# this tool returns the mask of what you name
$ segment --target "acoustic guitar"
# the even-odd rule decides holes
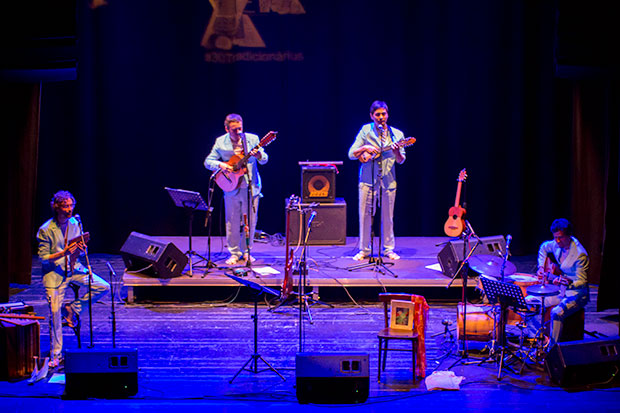
[[[393,149],[392,146],[387,146],[382,149],[379,153],[373,154],[367,152],[363,152],[359,159],[363,164],[378,157],[382,154]],[[413,145],[416,141],[416,137],[409,137],[396,142],[394,149],[398,149],[402,147],[407,147]]]
[[[458,237],[463,232],[464,228],[463,216],[466,214],[466,210],[460,206],[460,199],[462,184],[467,177],[466,170],[465,168],[460,171],[457,181],[458,181],[454,206],[449,209],[449,216],[444,225],[444,230],[445,234],[451,237]]]
[[[250,157],[255,155],[259,150],[262,147],[266,146],[276,139],[277,132],[271,131],[264,136],[256,146],[243,157],[235,154],[226,163],[232,167],[232,171],[221,169],[215,172],[214,180],[221,189],[228,192],[234,190],[239,186],[241,178],[243,177],[246,172],[247,163]]]
[[[558,284],[563,287],[569,286],[572,282],[562,271],[560,268],[560,265],[553,254],[550,252],[548,252],[543,266],[543,270],[544,274],[543,283],[547,283]]]

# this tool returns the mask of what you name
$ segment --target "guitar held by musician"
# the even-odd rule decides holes
[[[369,161],[377,158],[383,153],[389,151],[396,150],[407,147],[413,145],[416,141],[416,137],[407,137],[409,138],[402,139],[390,145],[383,148],[383,150],[372,145],[372,149],[365,150],[360,154],[359,159],[363,164]]]
[[[461,170],[457,179],[457,188],[454,206],[449,209],[449,216],[444,225],[444,231],[447,236],[454,237],[459,237],[465,228],[463,216],[464,217],[466,210],[460,205],[460,201],[462,186],[467,177],[466,169],[465,168]]]
[[[221,162],[222,167],[214,173],[214,180],[222,190],[227,191],[235,190],[240,184],[242,178],[246,172],[247,163],[250,157],[259,153],[259,149],[266,146],[275,140],[278,132],[270,131],[263,137],[257,145],[244,156],[237,154],[233,155],[227,162]]]

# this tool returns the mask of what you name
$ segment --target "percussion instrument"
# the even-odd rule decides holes
[[[476,341],[488,341],[493,338],[494,318],[493,309],[494,311],[494,306],[490,305],[479,305],[467,304],[466,324],[467,340]],[[457,334],[459,338],[464,333],[463,324],[463,304],[459,303],[457,307]]]
[[[490,255],[475,255],[470,257],[469,261],[469,265],[472,270],[482,275],[482,274],[494,277],[501,277],[501,269],[503,262],[503,258]],[[504,270],[504,276],[516,273],[516,266],[507,260]]]
[[[540,284],[536,285],[532,285],[526,288],[527,293],[530,295],[545,297],[549,296],[553,296],[558,294],[560,289],[559,286],[547,284]]]
[[[533,275],[525,273],[516,273],[505,277],[505,281],[511,283],[520,287],[522,291],[524,297],[528,296],[527,287],[535,285],[540,283],[537,277]]]

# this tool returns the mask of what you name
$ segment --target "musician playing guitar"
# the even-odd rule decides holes
[[[551,333],[550,348],[556,343],[560,336],[564,319],[585,306],[589,300],[589,288],[587,278],[587,273],[589,265],[589,258],[585,249],[572,234],[572,226],[567,219],[557,219],[551,224],[551,229],[554,239],[541,244],[538,254],[538,276],[550,278],[551,283],[564,286],[561,290],[563,293],[545,299],[546,307],[554,307],[551,311]],[[545,262],[555,261],[559,266],[557,275],[549,275],[549,271],[545,267]]]
[[[244,158],[247,150],[249,155],[245,164],[247,171],[236,184],[224,190],[224,194],[227,247],[231,256],[226,260],[226,265],[235,265],[241,260],[255,260],[244,250],[253,243],[259,199],[261,195],[262,182],[258,171],[257,164],[264,165],[268,160],[268,156],[264,150],[259,144],[259,137],[254,134],[243,132],[243,120],[239,114],[228,114],[225,119],[224,125],[227,133],[217,138],[209,154],[203,162],[206,168],[219,174],[234,172],[235,166],[228,163],[232,158]],[[247,240],[241,228],[248,210],[248,198],[251,199],[249,223],[249,240]],[[247,197],[251,180],[252,196]],[[244,146],[244,137],[247,142]]]
[[[384,256],[391,260],[396,260],[400,258],[394,250],[395,246],[393,214],[396,191],[395,164],[402,164],[405,160],[405,151],[400,141],[405,140],[403,132],[393,127],[387,125],[388,115],[388,108],[386,103],[382,101],[376,101],[371,104],[370,115],[372,122],[362,126],[349,150],[348,155],[351,160],[357,160],[361,162],[360,167],[358,191],[359,195],[359,252],[352,258],[359,261],[368,257],[371,251],[370,244],[371,218],[373,195],[376,200],[381,192],[382,247]]]

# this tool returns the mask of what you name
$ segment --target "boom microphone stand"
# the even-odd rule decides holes
[[[247,206],[244,221],[244,227],[246,242],[246,248],[247,254],[246,267],[253,272],[251,268],[252,266],[251,259],[252,261],[251,252],[251,243],[250,236],[253,236],[251,229],[253,213],[255,212],[255,207],[253,201],[253,183],[249,167],[245,167],[245,175],[247,178]],[[242,140],[244,155],[249,154],[246,136],[245,132],[238,133]],[[251,161],[248,158],[248,163]]]
[[[89,298],[88,302],[89,320],[89,333],[90,341],[89,348],[94,348],[93,337],[93,330],[92,307],[92,285],[93,275],[92,270],[89,259],[88,253],[88,249],[87,244],[84,238],[84,234],[80,215],[74,215],[79,225],[80,235],[84,249],[85,257],[87,265],[88,273],[88,290]]]
[[[208,227],[207,234],[207,257],[205,266],[206,268],[203,274],[202,279],[206,276],[208,272],[212,268],[217,268],[217,264],[214,263],[211,259],[211,235],[212,223],[211,216],[214,208],[211,206],[214,190],[214,178],[216,175],[216,173],[212,173],[209,180],[207,199],[207,204],[205,222],[205,227]]]

